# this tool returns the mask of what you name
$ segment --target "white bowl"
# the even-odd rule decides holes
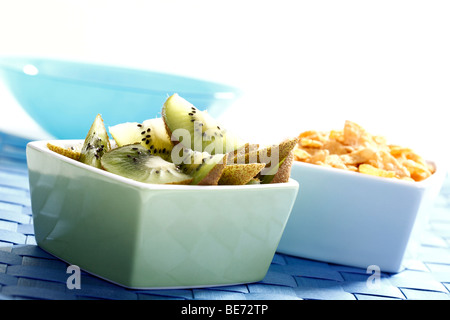
[[[226,285],[259,281],[263,279],[271,263],[298,191],[298,183],[292,180],[286,183],[259,185],[227,186],[153,185],[135,181],[84,164],[51,151],[47,147],[47,141],[37,141],[27,144],[27,152],[33,220],[37,244],[43,249],[65,261],[93,274],[126,287],[135,288],[172,288]],[[69,146],[79,144],[82,140],[52,141],[53,144]]]
[[[277,250],[281,253],[327,262],[364,268],[375,265],[385,272],[398,272],[404,268],[403,264],[406,251],[415,246],[426,222],[428,209],[438,193],[445,177],[445,170],[436,166],[436,172],[430,177],[420,182],[411,182],[385,178],[295,161],[292,167],[291,178],[300,182],[299,193]]]

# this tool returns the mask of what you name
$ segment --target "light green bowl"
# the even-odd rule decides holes
[[[227,285],[260,281],[264,278],[273,258],[298,192],[298,183],[294,180],[280,184],[233,186],[181,186],[144,184],[86,165],[53,152],[46,147],[48,141],[35,141],[26,145],[33,219],[37,244],[43,249],[61,259],[99,277],[129,288],[173,288]],[[59,140],[52,143],[71,145],[81,142],[78,140]]]

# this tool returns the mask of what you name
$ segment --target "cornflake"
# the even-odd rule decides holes
[[[295,161],[298,161],[357,172],[381,177],[394,178],[411,181],[421,181],[429,177],[435,172],[435,168],[421,157],[409,148],[388,144],[384,137],[370,134],[361,126],[351,121],[346,120],[343,130],[319,131],[309,130],[300,134],[298,143],[293,152]]]

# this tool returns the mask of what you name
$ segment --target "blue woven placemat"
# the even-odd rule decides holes
[[[296,300],[304,299],[329,300],[399,299],[408,300],[425,300],[450,299],[450,179],[446,180],[439,196],[432,210],[430,222],[422,243],[417,252],[418,259],[409,261],[406,270],[396,274],[382,273],[378,285],[368,285],[368,275],[364,269],[342,266],[284,255],[276,253],[266,276],[261,282],[224,287],[166,290],[130,290],[82,272],[80,289],[69,289],[67,285],[68,273],[66,263],[46,253],[36,245],[32,220],[25,152],[26,140],[0,132],[0,299],[44,299],[55,300],[78,299],[156,300],[160,299],[201,300]]]

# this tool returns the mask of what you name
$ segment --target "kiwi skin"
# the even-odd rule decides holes
[[[253,163],[251,162],[263,163],[266,157],[270,158],[274,150],[278,151],[278,157],[280,162],[288,156],[289,152],[293,150],[293,148],[297,145],[298,141],[298,137],[294,137],[283,140],[280,144],[268,146],[261,149],[253,147],[248,149],[248,152],[242,153],[238,153],[233,159],[233,163]]]
[[[279,167],[276,174],[275,174],[270,182],[271,183],[283,183],[288,182],[290,177],[291,169],[293,163],[294,155],[292,151],[288,154],[288,155],[283,161]]]
[[[47,145],[48,149],[67,157],[78,161],[81,155],[79,150],[75,150],[72,146],[72,148],[66,148],[61,146],[55,145],[49,142]]]
[[[262,163],[252,163],[250,164],[230,164],[226,166],[224,171],[219,181],[219,185],[242,185],[246,184],[252,180],[266,165]]]
[[[223,172],[226,166],[226,154],[225,156],[225,160],[220,163],[216,164],[212,170],[197,184],[199,185],[218,185],[218,183]]]

